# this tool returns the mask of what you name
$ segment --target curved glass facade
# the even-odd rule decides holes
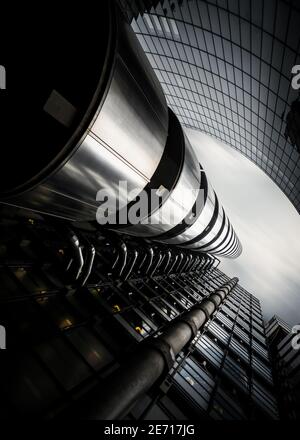
[[[300,12],[299,2],[294,1],[272,0],[256,1],[252,0],[234,1],[229,0],[181,1],[161,1],[147,13],[132,21],[132,26],[138,37],[164,90],[168,104],[176,114],[183,125],[197,129],[225,142],[240,152],[262,169],[283,191],[299,212],[300,210],[300,174],[299,151],[285,139],[286,117],[292,102],[298,97],[298,92],[291,87],[292,67],[300,63],[300,43],[299,34]]]

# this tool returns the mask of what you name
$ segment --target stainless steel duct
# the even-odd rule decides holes
[[[38,51],[26,33],[20,43],[30,60],[28,73],[32,86],[25,94],[26,107],[17,130],[9,138],[13,145],[19,145],[18,153],[12,148],[6,148],[7,156],[1,161],[0,184],[0,202],[73,221],[93,221],[106,219],[106,211],[116,213],[114,226],[108,221],[107,227],[132,235],[143,237],[197,251],[232,257],[241,254],[241,245],[177,118],[167,106],[163,91],[134,33],[111,1],[105,0],[101,4],[101,14],[94,14],[85,6],[72,9],[72,21],[60,11],[46,11],[55,23],[55,36],[52,28],[41,29],[37,22],[32,23],[32,32],[39,36],[42,51]],[[147,195],[154,191],[158,196],[156,202],[149,204],[137,224],[127,219],[127,210],[135,206],[136,198],[144,189]],[[78,32],[81,20],[90,20],[89,32]],[[115,197],[105,200],[99,194],[102,189]],[[121,224],[120,219],[124,211],[126,216],[125,224]],[[25,138],[27,148],[21,148]],[[126,190],[119,186],[125,182]],[[103,201],[106,209],[101,210]]]
[[[87,63],[85,75],[76,87],[69,89],[70,78],[77,69],[74,59],[62,64],[63,50],[59,47],[52,47],[58,51],[53,56],[49,50],[38,54],[34,45],[32,49],[39,58],[38,63],[44,62],[50,68],[48,58],[58,65],[52,77],[41,77],[28,97],[27,101],[33,100],[35,121],[40,124],[41,138],[32,136],[25,160],[23,173],[14,173],[17,156],[11,158],[11,162],[1,164],[11,168],[11,180],[2,180],[0,196],[3,202],[72,220],[95,220],[98,206],[96,199],[97,192],[102,189],[118,190],[119,181],[126,181],[128,190],[143,189],[151,179],[162,157],[168,133],[168,108],[160,85],[145,55],[129,25],[122,20],[111,1],[106,0],[101,3],[102,14],[97,15],[97,24],[90,15],[91,27],[96,26],[99,31],[92,29],[92,35],[80,34],[80,46],[87,50],[87,57],[77,62]],[[75,52],[76,39],[72,45],[69,34],[74,33],[73,24],[66,21],[55,28],[56,37],[63,49],[67,43]],[[121,207],[128,202],[120,193],[119,202]],[[78,17],[84,13],[85,7],[78,9]],[[97,60],[94,64],[89,62],[89,56]],[[48,136],[52,142],[48,145]]]

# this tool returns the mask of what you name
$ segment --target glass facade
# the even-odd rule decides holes
[[[299,212],[300,208],[300,171],[299,152],[285,137],[286,119],[291,103],[298,97],[298,92],[291,87],[292,67],[300,63],[300,43],[298,27],[300,20],[300,10],[298,1],[270,0],[258,1],[250,0],[234,1],[228,0],[188,1],[174,1],[152,2],[157,5],[131,23],[163,88],[169,105],[184,126],[199,130],[225,142],[243,154],[261,168],[284,192]]]

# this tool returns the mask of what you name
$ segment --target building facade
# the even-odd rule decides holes
[[[7,350],[0,350],[1,362],[0,385],[4,417],[24,417],[55,418],[67,413],[69,417],[82,417],[94,387],[110,384],[110,377],[142,343],[159,334],[166,326],[179,319],[187,312],[229,281],[228,277],[217,268],[219,261],[205,254],[194,253],[191,261],[186,254],[182,260],[177,249],[152,244],[154,258],[149,254],[149,244],[143,240],[137,241],[131,237],[93,231],[75,230],[83,249],[83,255],[88,255],[86,244],[92,240],[95,248],[95,256],[93,268],[87,278],[88,267],[84,266],[82,273],[78,278],[78,263],[72,242],[72,235],[59,223],[46,222],[36,216],[17,219],[14,215],[1,224],[1,294],[0,323],[7,331]],[[278,415],[273,390],[272,376],[259,301],[238,284],[189,345],[180,351],[170,372],[162,377],[123,417],[138,419],[190,419],[196,418],[229,419],[276,419]],[[128,250],[125,264],[122,255],[125,243]]]
[[[293,332],[291,327],[278,316],[273,316],[266,325],[266,335],[270,349],[276,387],[278,396],[280,414],[281,418],[291,420],[300,418],[300,347],[296,344],[295,339],[298,328]]]
[[[194,23],[184,35],[189,18],[177,19],[178,11],[188,11],[193,2],[170,3],[171,16],[163,8],[161,17],[152,12],[132,24],[157,74],[152,69],[132,30],[111,1],[102,1],[102,15],[92,15],[89,8],[78,8],[75,21],[56,19],[56,35],[43,29],[43,52],[37,54],[35,45],[28,44],[26,31],[19,43],[32,51],[30,69],[43,65],[42,74],[32,91],[22,90],[27,96],[27,107],[13,141],[15,145],[29,139],[28,148],[20,149],[18,159],[23,171],[17,173],[15,149],[7,147],[7,157],[1,164],[7,173],[0,173],[0,321],[1,338],[0,361],[1,418],[79,419],[101,418],[100,403],[116,419],[224,419],[234,420],[278,419],[278,413],[269,354],[259,301],[217,268],[220,262],[216,256],[238,257],[243,248],[181,126],[197,119],[192,112],[194,102],[190,97],[188,113],[180,113],[184,105],[177,94],[188,90],[181,70],[183,61],[167,53],[159,53],[172,67],[170,74],[178,83],[163,81],[163,69],[157,67],[155,48],[147,51],[145,45],[161,31],[163,49],[172,47],[172,37],[189,41],[179,50],[188,51]],[[278,129],[277,123],[261,126],[261,121],[278,117],[278,111],[263,115],[267,110],[264,85],[253,83],[261,91],[250,94],[246,83],[256,75],[245,76],[243,89],[235,79],[244,74],[238,61],[253,55],[222,30],[234,58],[225,67],[235,75],[226,79],[228,88],[234,82],[236,96],[217,110],[213,92],[221,78],[202,65],[207,89],[202,78],[193,83],[208,119],[195,128],[215,127],[221,120],[220,136],[235,146],[242,145],[250,151],[255,140],[262,147],[265,138],[272,143],[270,132]],[[159,195],[155,205],[148,204],[142,221],[162,217],[163,221],[103,225],[94,220],[105,217],[106,210],[98,211],[98,191],[105,188],[113,192],[124,178],[131,189],[150,192],[154,189]],[[217,11],[245,31],[236,19],[237,12],[220,2]],[[119,191],[117,215],[133,203],[134,197]],[[271,176],[286,177],[286,189],[296,175],[275,168],[274,161]],[[259,118],[249,129],[249,109],[241,101],[253,97],[251,111]],[[76,20],[89,26],[89,32],[73,33]],[[165,220],[175,206],[175,223]],[[79,46],[84,48],[84,63],[79,63]],[[281,52],[274,41],[275,64]],[[203,25],[207,3],[199,16]],[[248,141],[248,132],[260,131]],[[67,57],[63,40],[70,43]],[[263,52],[256,57],[262,65]],[[209,38],[202,28],[204,43]],[[195,208],[202,193],[200,209]],[[262,36],[271,36],[262,27]],[[296,204],[293,191],[288,196]],[[32,137],[32,121],[36,124]]]
[[[300,9],[297,1],[272,0],[256,1],[252,0],[230,1],[166,0],[158,2],[127,2],[127,10],[124,1],[120,2],[128,13],[129,19],[134,17],[132,26],[164,90],[168,103],[183,125],[199,130],[225,142],[244,155],[262,169],[288,197],[299,212],[300,208],[299,188],[300,179],[299,147],[297,143],[299,127],[299,113],[291,112],[291,108],[295,106],[300,92],[291,85],[293,67],[300,64],[299,35]]]
[[[158,417],[162,419],[191,418],[221,420],[243,420],[278,419],[278,410],[272,375],[272,370],[260,304],[258,300],[238,284],[230,293],[220,309],[206,325],[204,329],[195,339],[187,351],[181,353],[178,357],[175,367],[161,387],[161,393],[154,406],[149,396],[142,402],[138,402],[137,406],[133,413],[137,418],[144,411],[143,417],[150,419]],[[202,293],[208,294],[229,280],[227,276],[218,269],[214,269],[201,276],[188,277],[195,289],[201,288]],[[145,408],[149,404],[148,413]]]

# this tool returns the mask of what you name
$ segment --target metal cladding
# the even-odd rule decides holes
[[[108,209],[117,209],[117,222],[113,225],[108,222],[107,227],[132,235],[142,237],[191,250],[234,258],[241,254],[241,245],[182,128],[175,114],[169,109],[161,86],[131,27],[124,21],[112,2],[107,0],[103,2],[101,16],[92,18],[91,34],[82,33],[73,43],[70,35],[75,26],[64,22],[57,24],[55,41],[48,45],[46,41],[37,62],[45,66],[29,100],[35,110],[24,115],[24,130],[28,130],[30,125],[26,118],[36,117],[37,123],[36,134],[27,150],[22,151],[26,165],[21,172],[14,172],[15,159],[13,150],[5,165],[11,175],[10,179],[1,180],[0,199],[2,203],[28,209],[73,221],[99,221],[99,208],[101,204],[97,198],[100,190],[117,195],[117,208],[108,201]],[[134,205],[136,198],[143,191],[149,195],[154,191],[159,195],[155,204],[149,203],[139,222],[135,223],[128,220],[123,224],[119,220],[123,212]],[[88,51],[84,61],[86,68],[76,72],[75,64],[77,53],[77,43]],[[62,42],[67,42],[70,49],[66,60]],[[120,191],[120,182],[126,182],[127,193]],[[73,70],[75,76],[81,76],[80,88],[73,77]],[[100,21],[94,27],[101,30],[99,36],[92,25],[96,20]],[[54,46],[56,50],[55,56],[48,55]],[[78,21],[85,12],[79,9]],[[28,156],[34,157],[34,162],[28,161]],[[50,57],[52,65],[48,65]]]

